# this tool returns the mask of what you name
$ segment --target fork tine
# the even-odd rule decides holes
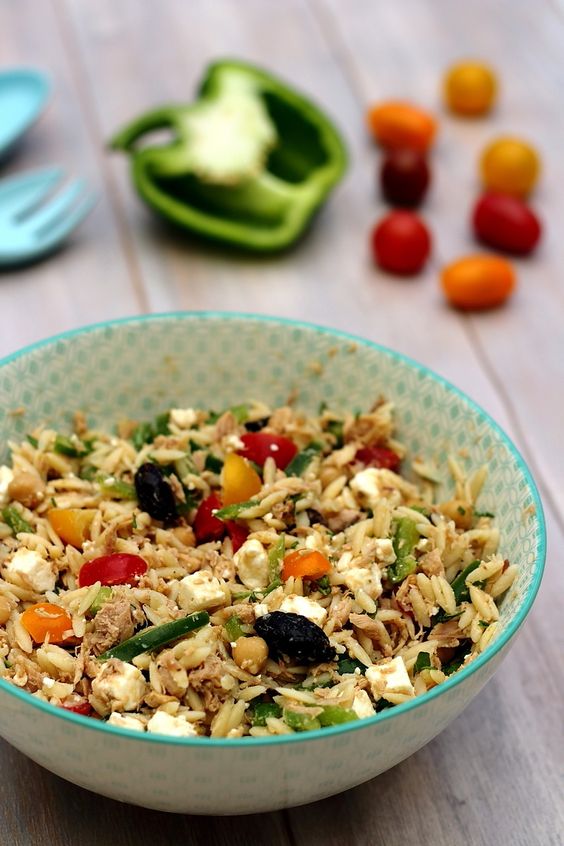
[[[84,193],[82,197],[78,202],[74,202],[67,214],[59,214],[48,227],[44,226],[36,232],[37,239],[42,249],[47,250],[55,246],[70,234],[73,229],[77,227],[92,209],[95,204],[95,196],[90,193]]]
[[[63,170],[57,167],[38,170],[23,175],[19,175],[3,180],[0,186],[0,202],[3,212],[13,218],[22,218],[53,189],[63,176]]]
[[[36,233],[47,235],[50,228],[56,227],[60,219],[66,218],[82,195],[86,193],[86,183],[80,179],[72,182],[62,188],[58,193],[47,199],[46,203],[31,214],[25,221],[26,226]]]

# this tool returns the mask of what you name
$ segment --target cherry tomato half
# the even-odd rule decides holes
[[[233,553],[237,552],[246,540],[248,536],[249,532],[247,528],[239,524],[235,521],[226,521],[226,528],[232,544]]]
[[[262,482],[259,476],[248,460],[234,453],[229,453],[226,457],[222,472],[222,501],[224,506],[245,501],[251,499],[262,488]]]
[[[422,202],[428,187],[430,179],[430,171],[424,156],[415,150],[405,148],[390,151],[383,160],[380,175],[380,182],[383,195],[388,202],[393,205],[407,207],[416,207]]]
[[[472,255],[460,259],[445,267],[442,273],[441,282],[444,293],[453,306],[463,309],[484,309],[497,306],[504,302],[512,293],[516,283],[514,271],[510,263],[501,257],[486,255]]]
[[[285,581],[291,577],[299,577],[311,579],[317,579],[330,572],[331,566],[329,560],[318,551],[305,548],[301,548],[286,555],[284,559],[282,571],[282,579]]]
[[[222,505],[219,498],[216,494],[212,494],[201,502],[196,513],[193,526],[196,539],[199,544],[213,541],[222,540],[226,533],[226,524],[218,518],[214,516],[214,512],[221,509]]]
[[[400,101],[387,101],[372,107],[369,111],[367,117],[369,127],[376,141],[384,147],[389,148],[410,148],[423,152],[431,146],[436,133],[436,121],[430,114],[412,104]]]
[[[297,446],[288,438],[283,436],[261,432],[249,433],[241,435],[241,440],[244,444],[244,448],[239,450],[238,454],[251,461],[261,466],[265,463],[266,459],[270,456],[273,458],[278,468],[283,470],[290,462],[297,453]]]
[[[70,699],[61,703],[62,708],[69,711],[86,716],[89,716],[92,712],[92,707],[86,698],[78,697],[75,699]]]
[[[115,553],[93,559],[84,563],[79,572],[78,577],[79,586],[83,587],[91,585],[98,581],[107,586],[123,584],[135,585],[141,576],[147,572],[147,564],[144,559],[137,555],[126,553]]]
[[[478,200],[473,213],[473,226],[477,238],[485,243],[501,250],[520,255],[526,255],[534,249],[541,235],[541,227],[538,218],[519,198],[507,195],[490,193],[485,195]]]
[[[71,617],[66,610],[57,605],[49,603],[38,603],[26,609],[22,614],[20,620],[23,626],[36,643],[43,643],[48,634],[50,643],[60,643],[73,636]]]
[[[522,198],[528,196],[536,184],[540,171],[540,159],[535,149],[527,143],[517,138],[498,138],[487,146],[483,153],[480,164],[482,177],[485,187],[490,191],[508,194]]]
[[[375,261],[381,268],[391,273],[401,275],[412,275],[417,273],[421,270],[429,255],[431,247],[431,239],[428,229],[418,216],[408,211],[396,211],[383,218],[372,231],[372,245]]]
[[[385,468],[397,472],[399,469],[401,459],[395,452],[387,448],[379,446],[367,446],[357,450],[355,458],[367,466],[372,466],[378,468]]]
[[[453,65],[447,72],[444,83],[444,95],[448,108],[454,113],[465,116],[478,116],[483,115],[490,111],[495,101],[497,90],[497,79],[492,69],[483,63],[475,62],[464,62]]]

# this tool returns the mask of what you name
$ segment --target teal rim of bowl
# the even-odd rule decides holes
[[[407,356],[377,343],[341,330],[321,326],[304,321],[250,313],[211,311],[178,311],[114,319],[63,332],[30,345],[0,360],[0,367],[32,352],[60,341],[101,329],[136,323],[167,320],[241,320],[272,323],[314,331],[320,334],[336,336],[373,349],[409,366],[440,384],[458,397],[497,433],[513,457],[526,480],[534,501],[535,515],[539,529],[535,561],[540,565],[519,612],[504,631],[472,662],[429,691],[407,702],[382,711],[374,716],[337,726],[295,734],[264,737],[219,738],[203,737],[179,737],[137,732],[110,725],[103,721],[74,713],[42,701],[0,678],[0,689],[52,716],[67,720],[81,728],[113,734],[127,740],[181,746],[244,748],[319,740],[366,728],[378,722],[400,716],[431,701],[462,683],[498,653],[516,634],[528,615],[540,586],[544,570],[546,555],[546,526],[540,495],[527,465],[516,446],[491,416],[462,391],[441,376]]]

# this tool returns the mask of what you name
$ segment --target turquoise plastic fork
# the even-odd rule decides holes
[[[0,265],[16,265],[33,261],[55,250],[79,224],[93,207],[95,198],[87,189],[83,180],[78,179],[62,185],[63,171],[57,167],[25,173],[0,181]]]
[[[49,91],[49,83],[47,77],[42,73],[33,69],[17,68],[9,70],[0,71],[0,158],[6,154],[37,118],[45,105]]]

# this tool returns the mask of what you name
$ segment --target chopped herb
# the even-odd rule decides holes
[[[446,622],[450,620],[456,619],[460,617],[462,612],[458,611],[453,614],[447,614],[442,608],[437,614],[433,616],[433,625],[437,623]]]
[[[464,507],[460,506],[458,506],[457,509],[458,514],[462,515],[463,517],[466,513],[466,509]]]
[[[179,515],[185,515],[198,506],[200,497],[200,494],[196,494],[185,487],[183,487],[185,498],[185,502],[180,502],[176,504],[177,511]]]
[[[242,404],[233,406],[229,409],[235,418],[236,422],[239,424],[243,424],[248,418],[249,414],[249,410],[247,404]]]
[[[140,450],[145,444],[150,442],[154,439],[151,424],[147,422],[139,424],[133,432],[131,439],[136,449]]]
[[[244,632],[242,628],[240,618],[236,615],[232,615],[226,622],[224,626],[230,642],[233,642],[244,635]]]
[[[218,474],[220,473],[223,467],[223,461],[218,457],[210,453],[208,453],[205,460],[204,469],[212,472]]]
[[[211,424],[215,424],[221,415],[221,413],[212,411],[210,410],[208,414],[207,422]]]
[[[310,445],[303,450],[297,453],[285,469],[286,476],[301,476],[311,462],[313,458],[321,452],[323,446],[313,441]]]
[[[327,426],[327,431],[333,435],[335,439],[335,448],[340,448],[344,445],[344,440],[343,431],[344,425],[343,421],[338,420],[334,420],[329,422]]]
[[[92,465],[87,464],[82,466],[79,471],[79,477],[84,480],[90,481],[94,481],[98,473],[98,469]]]
[[[153,425],[154,437],[161,435],[166,435],[170,434],[170,430],[169,423],[170,412],[168,411],[157,416]]]
[[[68,436],[57,434],[55,438],[54,447],[54,451],[65,456],[75,458],[83,457],[92,451],[91,445],[83,442],[75,435]]]
[[[33,533],[33,528],[20,513],[15,506],[10,505],[5,507],[1,512],[3,520],[9,527],[14,535],[16,535],[21,532]]]
[[[325,596],[331,594],[331,586],[328,575],[324,575],[318,579],[314,584],[316,589],[320,592]]]
[[[423,651],[418,654],[414,667],[415,672],[418,672],[431,667],[430,653]]]
[[[57,508],[58,507],[57,504],[55,497],[51,497],[50,501],[53,508]]]
[[[38,448],[38,439],[28,434],[26,437],[28,441],[34,448]]]
[[[411,510],[416,511],[424,515],[425,516],[429,517],[431,512],[429,508],[425,506],[416,505],[412,505],[410,506]]]
[[[204,447],[191,439],[189,442],[189,446],[192,453],[197,451],[201,451]]]
[[[393,707],[393,703],[390,702],[384,699],[381,699],[376,703],[375,708],[376,712],[378,713],[382,711],[390,708]]]
[[[479,518],[495,518],[495,514],[487,511],[478,511],[474,510],[474,517]]]
[[[324,400],[320,402],[318,410],[318,415],[321,416],[324,412],[324,411],[328,409],[328,405],[326,401],[324,401]]]
[[[478,624],[481,628],[486,629],[489,625],[489,623],[483,620],[479,620],[478,623]]]
[[[238,517],[240,513],[259,504],[259,500],[249,500],[243,502],[231,504],[217,511],[214,516],[221,520],[230,520]]]
[[[466,585],[466,579],[480,564],[480,560],[475,560],[458,574],[451,584],[455,597],[458,606],[461,602],[469,600],[469,589]]]
[[[110,498],[122,500],[137,500],[137,495],[134,485],[125,482],[112,476],[99,475],[96,479],[100,487],[102,493],[106,496]]]
[[[453,659],[453,660],[441,668],[443,672],[447,677],[455,672],[461,667],[464,662],[464,657]]]
[[[136,515],[134,514],[133,513],[132,522],[132,529],[135,530],[138,528],[137,519]]]
[[[366,666],[356,659],[346,656],[338,659],[337,671],[340,675],[349,674],[354,674],[356,669],[359,669],[362,674],[364,675],[366,671]]]
[[[267,718],[271,717],[278,718],[282,716],[282,710],[279,705],[273,702],[258,702],[252,709],[250,714],[252,725],[257,726],[265,727]]]

